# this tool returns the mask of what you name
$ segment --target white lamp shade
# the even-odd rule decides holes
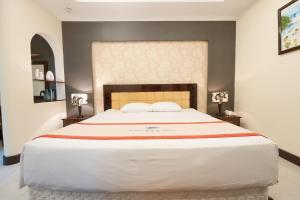
[[[229,101],[229,97],[228,92],[213,92],[212,95],[212,102],[215,103],[220,103],[227,102]]]
[[[72,94],[71,95],[71,104],[73,105],[80,106],[88,103],[88,98],[87,94],[81,93],[74,93]]]

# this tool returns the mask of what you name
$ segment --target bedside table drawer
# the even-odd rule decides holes
[[[240,120],[228,120],[230,121],[226,121],[228,122],[238,126],[240,126]]]
[[[69,119],[63,119],[63,127],[76,123],[77,123],[83,120]]]
[[[225,121],[229,123],[231,123],[235,125],[240,126],[240,121],[241,117],[235,116],[217,116],[217,118],[223,121]]]
[[[65,119],[61,119],[63,120],[63,127],[73,124],[74,124],[87,119],[93,116],[84,116],[83,118],[79,118],[75,116],[72,116]]]

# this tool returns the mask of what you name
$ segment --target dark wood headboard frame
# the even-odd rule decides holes
[[[137,85],[103,85],[104,105],[104,110],[112,109],[111,108],[111,93],[116,92],[150,92],[171,91],[189,91],[190,93],[190,107],[196,109],[197,109],[197,84],[141,84]]]

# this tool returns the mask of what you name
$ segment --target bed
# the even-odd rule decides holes
[[[140,199],[205,200],[231,200],[235,199],[244,200],[264,200],[268,198],[268,187],[278,182],[278,154],[277,145],[262,135],[219,120],[206,114],[197,111],[197,84],[178,84],[176,85],[104,85],[104,103],[106,111],[98,114],[87,120],[55,131],[38,136],[31,141],[25,144],[21,158],[21,186],[29,186],[31,199],[97,199],[101,200],[112,199]],[[145,102],[152,103],[158,101],[170,101],[178,103],[183,109],[179,112],[152,112],[126,113],[119,111],[120,107],[130,102]]]

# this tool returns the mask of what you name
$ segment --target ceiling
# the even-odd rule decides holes
[[[225,20],[235,20],[248,8],[258,0],[230,0],[210,2],[195,2],[195,0],[181,0],[179,3],[174,0],[162,0],[162,2],[158,2],[158,0],[152,0],[157,2],[151,2],[151,0],[141,0],[142,2],[137,3],[132,0],[119,0],[119,2],[109,2],[109,0],[101,0],[105,2],[94,2],[90,3],[84,2],[80,2],[73,0],[35,0],[63,21],[182,21]]]

